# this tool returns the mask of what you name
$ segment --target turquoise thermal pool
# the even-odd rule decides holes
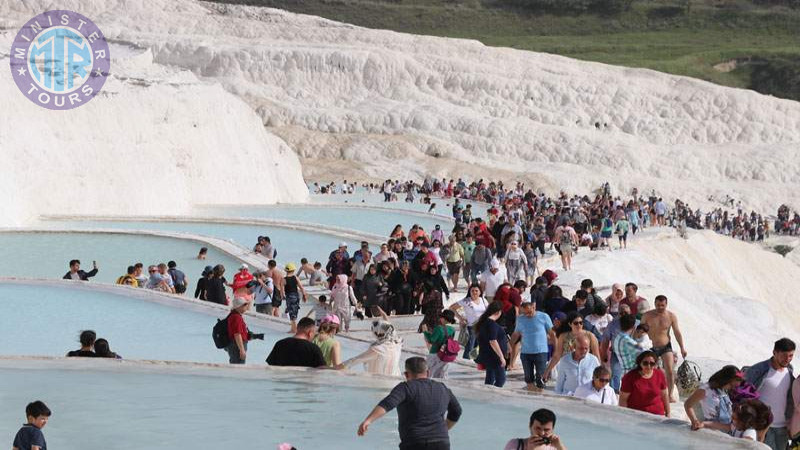
[[[0,276],[59,279],[69,270],[68,261],[79,258],[82,270],[91,271],[93,259],[98,262],[99,272],[91,281],[114,283],[120,275],[124,275],[127,267],[141,261],[145,266],[174,260],[189,278],[189,295],[193,294],[196,281],[206,265],[222,264],[232,272],[240,263],[234,258],[212,247],[196,241],[155,236],[94,233],[61,233],[1,232],[0,237],[0,246],[3,250],[3,256],[0,260]],[[208,257],[204,261],[195,259],[201,246],[209,246]]]
[[[44,431],[50,446],[63,450],[90,450],[112,448],[116,450],[246,448],[275,449],[281,442],[289,442],[299,449],[388,449],[397,447],[396,414],[392,412],[372,425],[366,437],[356,437],[357,426],[370,410],[388,391],[395,381],[349,376],[323,371],[253,369],[231,370],[197,366],[156,367],[97,360],[47,361],[0,361],[0,376],[4,380],[3,407],[0,411],[0,434],[11,437],[21,422],[25,404],[33,398],[44,398],[54,413]],[[559,414],[557,431],[572,449],[596,448],[670,450],[710,450],[738,448],[731,439],[709,440],[707,433],[689,433],[684,427],[656,426],[650,420],[613,411],[600,415],[597,408],[574,414],[580,406],[576,402],[523,396],[512,397],[483,389],[453,387],[464,410],[461,420],[451,432],[451,444],[453,449],[500,449],[509,438],[528,436],[527,423],[531,410],[547,406]]]

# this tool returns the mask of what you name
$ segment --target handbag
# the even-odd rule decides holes
[[[457,340],[459,344],[463,347],[466,347],[469,342],[469,333],[467,327],[467,325],[461,325],[461,326],[458,333]]]
[[[445,341],[439,350],[437,354],[439,358],[442,362],[450,362],[455,361],[461,349],[460,345],[458,341],[447,335],[447,329],[445,326]]]

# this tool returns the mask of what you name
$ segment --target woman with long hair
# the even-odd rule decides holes
[[[389,236],[390,238],[399,239],[403,237],[404,237],[405,233],[404,234],[403,228],[401,224],[397,224],[392,231]]]
[[[619,406],[668,417],[670,413],[670,404],[665,375],[661,369],[657,368],[657,354],[649,350],[639,354],[636,359],[636,367],[623,376],[620,392]]]
[[[702,384],[684,403],[684,407],[691,424],[692,430],[698,430],[702,428],[710,428],[728,432],[731,427],[733,405],[728,392],[739,386],[744,378],[744,374],[736,366],[726,365],[710,377],[707,383]],[[702,410],[702,420],[698,419],[694,407],[699,404]]]
[[[422,312],[424,316],[422,323],[429,329],[433,329],[438,324],[440,314],[444,308],[442,296],[442,293],[437,285],[430,279],[426,279],[422,284],[422,291],[420,294],[420,303]]]
[[[476,343],[476,335],[474,327],[481,315],[485,312],[489,305],[482,292],[478,284],[473,284],[469,289],[466,297],[450,306],[449,309],[454,312],[462,328],[466,330],[468,338],[464,346],[463,359],[470,359],[470,354]]]
[[[502,314],[502,304],[498,302],[492,302],[478,320],[475,326],[475,331],[478,337],[479,352],[476,362],[482,365],[486,370],[485,384],[501,387],[506,383],[506,356],[508,352],[508,338],[502,327],[496,322]]]

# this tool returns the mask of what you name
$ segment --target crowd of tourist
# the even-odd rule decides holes
[[[646,197],[640,196],[637,189],[632,189],[631,198],[624,206],[625,213],[635,212],[642,227],[658,223],[676,228],[683,236],[687,228],[707,229],[745,241],[762,241],[772,234],[797,235],[800,231],[800,213],[791,211],[787,205],[780,205],[772,222],[762,213],[744,211],[742,203],[729,196],[721,200],[710,196],[708,200],[722,205],[705,212],[693,208],[678,199],[669,208],[655,192]],[[426,178],[422,183],[411,181],[387,180],[381,184],[369,183],[362,186],[367,192],[382,192],[386,202],[402,200],[413,203],[417,198],[430,205],[432,196],[477,201],[493,204],[503,204],[507,202],[525,202],[536,196],[531,189],[526,190],[523,183],[517,183],[510,190],[503,183],[480,180],[468,183],[461,179],[455,180]],[[340,186],[333,183],[322,185],[315,183],[313,190],[317,193],[354,194],[357,184],[344,182]],[[611,191],[607,182],[598,192],[604,194]],[[632,226],[636,218],[628,215]],[[600,233],[594,232],[591,236],[596,239]]]
[[[651,302],[639,295],[636,283],[615,284],[602,296],[586,278],[575,293],[564,294],[554,270],[539,270],[542,257],[558,254],[563,271],[571,270],[575,251],[626,249],[629,236],[646,227],[707,228],[742,239],[759,241],[769,234],[769,222],[759,214],[730,213],[720,208],[704,215],[678,200],[672,207],[654,194],[644,198],[634,191],[629,199],[613,196],[607,183],[594,195],[572,196],[562,193],[554,198],[528,190],[520,183],[508,190],[500,183],[426,180],[421,184],[391,182],[366,187],[368,191],[383,193],[386,202],[398,200],[430,202],[431,196],[452,197],[452,229],[395,226],[378,249],[363,241],[352,254],[346,241],[331,251],[326,262],[277,265],[277,251],[269,237],[260,236],[252,251],[269,259],[267,269],[252,274],[244,263],[228,284],[223,265],[207,266],[197,283],[195,298],[231,306],[231,313],[225,320],[225,348],[233,365],[246,363],[248,341],[262,337],[249,331],[243,316],[253,305],[258,313],[277,316],[282,306],[291,322],[292,335],[276,343],[266,360],[269,365],[343,369],[362,364],[368,373],[407,377],[359,426],[358,435],[366,433],[371,423],[398,407],[401,448],[449,448],[447,432],[461,416],[461,407],[447,387],[432,380],[448,378],[450,365],[458,359],[475,361],[487,385],[503,388],[509,371],[521,364],[526,390],[542,391],[549,382],[556,394],[670,417],[676,383],[675,364],[688,356],[677,316],[668,309],[669,299],[660,294]],[[775,450],[786,450],[791,437],[800,433],[800,380],[793,377],[791,362],[796,344],[785,338],[776,342],[770,359],[746,369],[726,365],[690,394],[684,405],[693,429],[710,428],[739,437],[762,441]],[[149,277],[144,276],[141,264],[132,265],[118,283],[177,293],[185,292],[188,279],[172,262],[148,267]],[[535,449],[567,448],[553,432],[555,416],[543,409],[530,418],[531,437],[509,441],[506,449]],[[408,358],[403,372],[400,365],[404,342],[390,316],[419,314],[419,326],[427,351],[426,358]],[[350,331],[352,317],[371,317],[372,344],[361,354],[343,362],[337,334]],[[311,286],[325,286],[331,294],[317,296],[307,316],[299,317],[300,303],[308,300],[302,278]],[[774,232],[796,233],[799,219],[782,206]],[[315,191],[352,194],[358,186],[347,183],[314,186]],[[81,272],[79,262],[73,261],[65,278],[85,280],[97,272]],[[484,211],[461,200],[488,202]],[[418,425],[419,420],[434,420],[435,424]]]

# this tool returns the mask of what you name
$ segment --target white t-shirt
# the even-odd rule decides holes
[[[488,303],[485,298],[481,297],[476,305],[469,297],[459,301],[459,304],[462,308],[463,314],[467,322],[467,326],[473,326],[488,307]]]
[[[493,297],[496,293],[497,289],[506,281],[506,272],[504,267],[501,267],[494,275],[490,270],[482,273],[480,281],[485,282],[485,286],[484,295],[487,297]]]
[[[731,425],[731,430],[730,435],[737,438],[747,438],[751,439],[755,441],[757,440],[757,433],[755,429],[749,428],[745,430],[739,430],[735,429],[733,425]]]
[[[777,371],[771,367],[758,390],[760,394],[760,400],[771,408],[774,418],[773,422],[770,426],[774,428],[786,427],[787,423],[785,413],[787,405],[787,394],[791,386],[791,380],[788,369]]]
[[[575,397],[584,399],[593,402],[610,405],[618,406],[618,399],[614,389],[607,385],[599,391],[595,389],[591,381],[577,387],[573,395]]]

